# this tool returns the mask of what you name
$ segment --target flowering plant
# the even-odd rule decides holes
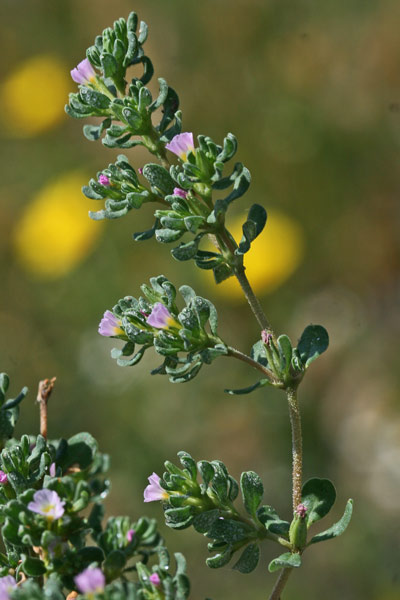
[[[154,99],[147,85],[153,77],[154,68],[143,47],[149,30],[133,11],[126,20],[122,18],[101,33],[71,75],[79,90],[71,94],[65,111],[74,118],[98,117],[101,122],[83,126],[84,134],[89,141],[101,140],[106,147],[126,150],[141,145],[156,159],[135,170],[124,154],[96,174],[82,190],[87,197],[101,202],[102,207],[89,215],[95,220],[120,218],[148,203],[154,203],[154,223],[147,231],[134,233],[134,240],[143,241],[153,237],[162,244],[172,244],[171,255],[179,262],[192,260],[199,269],[212,270],[216,284],[234,276],[238,281],[259,326],[259,335],[249,352],[243,352],[219,336],[216,306],[186,285],[179,287],[180,300],[173,284],[160,274],[141,286],[143,297],[126,296],[106,311],[99,325],[99,334],[119,340],[111,355],[120,366],[135,366],[152,347],[164,360],[151,374],[167,375],[172,383],[185,383],[197,376],[203,366],[221,358],[241,360],[258,373],[256,382],[242,389],[225,389],[230,394],[247,394],[269,385],[283,391],[287,399],[292,433],[292,484],[291,515],[287,518],[268,504],[263,504],[264,486],[257,472],[245,471],[237,482],[221,460],[195,460],[185,451],[178,452],[180,467],[167,460],[161,477],[154,471],[144,492],[144,502],[161,501],[166,524],[173,529],[192,528],[209,539],[207,566],[220,569],[234,558],[233,568],[246,575],[258,567],[261,544],[267,541],[280,545],[280,554],[269,563],[269,572],[280,571],[269,600],[279,600],[292,570],[301,566],[303,552],[311,546],[343,534],[352,515],[352,500],[348,501],[341,519],[324,531],[312,534],[310,528],[329,513],[337,494],[329,479],[311,478],[303,484],[302,435],[298,389],[311,364],[328,348],[329,337],[322,325],[307,325],[295,345],[285,333],[276,334],[247,278],[244,258],[267,223],[267,210],[259,204],[251,205],[238,241],[226,226],[226,215],[231,205],[247,192],[251,181],[250,172],[240,161],[228,167],[237,150],[237,139],[229,132],[220,145],[207,136],[183,131],[178,94],[160,77],[158,97]],[[42,418],[39,436],[12,438],[19,405],[26,393],[26,388],[13,400],[5,400],[9,380],[4,374],[0,382],[0,436],[3,449],[0,456],[0,512],[6,553],[0,556],[0,598],[70,599],[79,596],[107,600],[185,600],[190,591],[183,555],[176,553],[176,575],[171,574],[168,554],[154,521],[142,516],[133,522],[127,517],[110,517],[104,526],[102,501],[108,492],[107,457],[98,452],[96,440],[88,433],[77,434],[68,440],[48,440],[45,412],[54,381],[42,382],[40,389]],[[130,66],[141,69],[131,80],[127,73]],[[209,240],[215,245],[213,251],[203,244]],[[244,510],[236,504],[240,492]]]

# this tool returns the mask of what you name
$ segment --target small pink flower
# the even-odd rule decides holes
[[[50,521],[61,518],[65,511],[64,510],[65,501],[62,502],[56,491],[48,489],[43,489],[35,492],[32,501],[28,503],[28,509],[45,517]]]
[[[75,583],[79,591],[84,594],[89,593],[100,593],[104,591],[105,583],[105,577],[101,569],[97,568],[87,568],[79,574],[74,578]]]
[[[149,502],[168,499],[169,495],[167,491],[161,487],[160,483],[161,479],[154,471],[153,474],[148,478],[149,484],[144,491],[144,502]]]
[[[0,484],[4,484],[4,485],[8,483],[8,479],[7,475],[4,471],[0,470]]]
[[[114,315],[111,311],[107,310],[104,314],[102,319],[100,322],[98,329],[99,334],[106,337],[114,337],[120,335],[124,335],[124,331],[121,326],[122,325],[122,321]]]
[[[194,151],[194,147],[193,134],[190,132],[184,132],[173,137],[172,139],[165,147],[176,155],[182,159],[180,160],[186,161],[188,152],[190,151]]]
[[[143,173],[143,168],[139,167],[141,168],[138,168],[138,172],[141,176]]]
[[[264,344],[269,344],[272,339],[272,334],[266,331],[267,330],[262,330],[261,335],[262,340]]]
[[[188,192],[178,187],[175,187],[173,191],[173,195],[178,196],[182,198],[186,198],[188,194]]]
[[[98,183],[104,186],[109,186],[111,182],[110,181],[110,180],[106,175],[102,174],[101,173],[98,179]]]
[[[153,327],[160,329],[166,329],[172,327],[181,328],[181,326],[170,313],[168,309],[164,304],[158,302],[154,304],[151,314],[147,317],[147,323]]]
[[[96,79],[96,74],[89,60],[86,58],[80,62],[77,67],[70,71],[71,76],[74,81],[79,84],[84,84],[91,83]]]
[[[56,465],[54,461],[50,466],[49,469],[49,474],[51,477],[55,477],[56,473]]]
[[[297,515],[301,518],[304,518],[306,515],[307,511],[307,507],[303,504],[302,503],[297,506],[295,511]]]
[[[149,580],[153,585],[158,586],[160,585],[161,581],[161,580],[158,574],[156,573],[154,573],[149,576]]]
[[[10,575],[6,575],[8,576],[0,577],[0,600],[9,600],[12,590],[18,586],[14,577]]]
[[[129,529],[126,535],[126,536],[128,543],[131,543],[136,533],[134,529]]]

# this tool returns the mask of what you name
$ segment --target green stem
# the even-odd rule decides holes
[[[286,568],[281,571],[281,572],[272,591],[270,597],[269,595],[269,600],[280,600],[281,596],[281,592],[282,592],[287,582],[289,576],[292,570],[291,568]]]
[[[266,375],[270,381],[274,384],[280,383],[279,382],[273,373],[269,369],[245,354],[234,348],[229,346],[228,349],[228,355],[226,356],[231,356],[240,360],[248,364],[254,368],[260,371],[264,376]]]
[[[245,267],[242,265],[235,269],[235,275],[241,287],[253,313],[261,329],[272,335],[275,342],[276,340],[276,336],[264,312],[260,302],[254,293],[252,289],[245,273]]]
[[[302,441],[301,418],[296,389],[290,388],[287,391],[287,395],[292,435],[292,491],[293,513],[301,502],[302,484]]]
[[[234,273],[250,306],[251,309],[261,329],[266,331],[271,334],[274,341],[276,342],[276,337],[272,327],[269,322],[264,312],[260,302],[254,293],[245,273],[245,268],[242,261],[241,263],[234,267]],[[225,228],[221,233],[220,236],[226,247],[234,258],[236,249]]]

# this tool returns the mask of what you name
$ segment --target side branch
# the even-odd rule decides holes
[[[228,349],[228,355],[238,359],[248,364],[252,367],[258,370],[265,376],[274,384],[280,383],[279,382],[273,373],[269,369],[253,359],[247,355],[234,348],[229,346]]]

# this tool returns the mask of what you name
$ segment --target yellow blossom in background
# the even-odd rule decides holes
[[[250,251],[244,255],[244,262],[246,269],[246,274],[255,293],[260,295],[271,292],[277,288],[289,278],[301,262],[304,254],[304,237],[302,229],[297,222],[279,211],[269,209],[267,222],[263,231],[251,245]],[[231,277],[216,286],[217,293],[229,300],[237,301],[241,299],[245,300],[243,293],[235,277]],[[236,218],[228,228],[238,243],[242,236],[242,225],[246,218],[242,216]]]
[[[84,197],[81,191],[82,185],[87,183],[87,177],[75,172],[65,174],[41,189],[26,208],[15,228],[14,235],[14,242],[17,259],[26,270],[41,278],[53,279],[65,275],[72,270],[88,255],[98,238],[103,228],[103,223],[91,220],[88,215],[88,210],[99,209],[95,201],[90,201]]]
[[[39,134],[55,125],[65,116],[64,109],[70,89],[70,80],[67,68],[56,58],[50,55],[40,55],[31,58],[16,66],[15,70],[1,83],[0,103],[3,125],[8,129],[8,134],[18,137],[29,137]]]

